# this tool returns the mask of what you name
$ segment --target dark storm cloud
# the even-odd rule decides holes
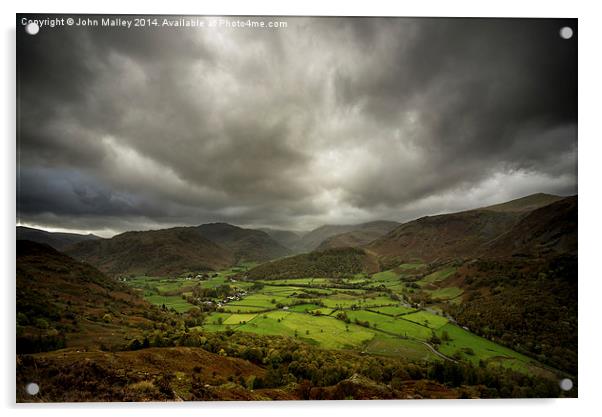
[[[393,205],[400,197],[412,199],[448,188],[467,180],[474,182],[486,178],[501,169],[522,169],[549,172],[566,153],[572,153],[576,144],[576,49],[574,43],[563,40],[556,34],[563,23],[556,21],[467,19],[461,21],[436,19],[426,21],[404,32],[392,30],[387,33],[392,37],[406,37],[408,42],[392,42],[373,43],[365,59],[378,62],[374,76],[338,74],[339,99],[347,106],[358,105],[380,123],[395,129],[405,113],[411,113],[420,127],[402,140],[411,142],[425,153],[419,167],[412,168],[408,175],[415,176],[422,171],[421,180],[392,193],[383,192]],[[374,187],[369,194],[361,193],[361,188],[369,189],[367,179],[352,186],[355,203],[369,206],[378,200]],[[404,171],[394,168],[393,176]],[[552,134],[562,131],[562,136]]]
[[[557,34],[561,26],[577,27],[574,20],[397,19],[287,18],[287,29],[258,30],[223,28],[151,30],[147,29],[69,28],[43,29],[38,36],[18,35],[19,148],[20,176],[18,207],[21,222],[57,227],[110,231],[215,221],[278,227],[309,228],[323,223],[358,222],[382,218],[405,220],[417,216],[487,204],[535,192],[576,193],[576,39],[564,40]]]

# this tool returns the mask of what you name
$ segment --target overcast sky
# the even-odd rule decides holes
[[[576,20],[520,20],[383,18],[282,18],[289,25],[285,29],[211,28],[173,29],[43,28],[37,36],[18,34],[18,222],[43,228],[93,232],[106,237],[118,232],[223,221],[239,225],[304,230],[324,224],[357,223],[378,219],[401,220],[487,205],[538,192],[566,195],[577,193],[577,59]],[[576,33],[570,41],[559,37],[559,28],[569,25]]]

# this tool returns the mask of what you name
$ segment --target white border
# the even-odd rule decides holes
[[[494,416],[522,415],[528,413],[548,416],[593,415],[600,409],[601,369],[599,311],[602,275],[595,261],[601,246],[600,219],[602,214],[600,161],[601,153],[600,76],[602,68],[600,49],[602,18],[597,2],[509,0],[496,2],[459,0],[400,2],[382,0],[356,1],[305,0],[293,4],[283,1],[257,1],[183,2],[171,0],[165,2],[104,0],[98,2],[31,0],[12,4],[2,3],[3,64],[1,68],[4,95],[1,115],[5,133],[2,143],[2,232],[3,300],[1,344],[0,404],[8,414],[59,416],[82,415],[105,416],[108,408],[114,414],[154,416],[203,414],[243,416],[305,416],[311,413],[351,416],[362,416],[373,410],[380,415],[410,414],[449,416],[489,415]],[[225,403],[194,403],[163,405],[151,404],[126,404],[48,405],[43,408],[14,405],[14,309],[15,168],[15,17],[16,12],[31,13],[104,13],[264,15],[429,16],[530,17],[579,17],[579,239],[580,272],[579,293],[579,400],[392,401],[335,402]]]

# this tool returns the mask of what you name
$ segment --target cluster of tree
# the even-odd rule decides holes
[[[535,376],[524,375],[515,371],[494,366],[489,366],[482,362],[477,366],[462,362],[441,361],[433,362],[408,362],[401,359],[361,355],[350,351],[336,351],[320,349],[292,338],[265,336],[229,331],[218,333],[203,333],[193,330],[162,335],[161,339],[148,340],[148,346],[179,346],[200,347],[206,350],[220,355],[244,359],[265,368],[267,372],[262,376],[255,376],[245,381],[246,388],[252,389],[284,387],[292,383],[314,387],[329,387],[357,374],[377,383],[393,387],[400,381],[426,379],[438,382],[450,387],[481,386],[483,395],[487,397],[557,397],[559,392],[558,382]]]
[[[207,313],[198,307],[194,307],[187,311],[187,312],[183,317],[185,327],[191,328],[192,327],[202,326],[205,322],[207,317]]]
[[[543,261],[481,261],[474,262],[463,271],[466,275],[467,295],[463,303],[448,306],[447,310],[461,324],[467,327],[473,332],[536,358],[540,361],[571,373],[577,373],[577,258],[565,256]]]
[[[422,306],[429,304],[433,301],[431,296],[428,292],[420,290],[421,289],[415,290],[417,289],[410,288],[404,295],[407,300],[413,307]]]
[[[265,263],[249,270],[246,274],[248,278],[253,280],[264,279],[285,279],[311,277],[322,277],[337,278],[350,277],[358,273],[363,272],[366,259],[368,255],[361,248],[337,248],[316,252],[312,252]]]
[[[100,327],[105,327],[109,324],[122,326],[124,333],[139,333],[141,329],[152,327],[163,323],[169,315],[144,301],[134,290],[121,282],[106,276],[89,265],[75,260],[45,245],[27,241],[17,241],[16,286],[16,309],[17,353],[43,352],[63,348],[72,334],[93,332],[90,326],[82,326],[82,322],[95,322]],[[116,335],[114,347],[119,347],[123,341]],[[83,337],[92,343],[95,337]]]
[[[355,278],[351,275],[347,276],[333,278],[326,283],[295,283],[295,286],[303,288],[316,290],[317,289],[332,289],[343,290],[340,292],[345,293],[345,290],[353,290],[362,289],[376,291],[391,291],[385,285],[381,284],[376,285],[370,281],[364,282],[348,282],[347,280]],[[269,284],[272,286],[280,286],[287,287],[291,284],[285,283],[274,282]],[[249,289],[254,290],[255,285],[260,285],[259,289],[263,288],[263,283],[256,283]],[[247,279],[247,277],[241,277],[241,281]],[[356,294],[352,292],[349,292],[349,294]]]
[[[249,289],[250,291],[254,292],[262,290],[265,286],[264,284],[259,282],[255,282]]]
[[[49,329],[48,331],[31,333],[27,332],[21,332],[18,328],[17,332],[16,343],[17,352],[24,353],[33,353],[56,350],[64,348],[66,345],[66,339],[64,334],[54,329]]]
[[[24,388],[30,381],[37,381],[43,388],[43,393],[38,394],[37,398],[46,401],[69,402],[96,401],[161,401],[174,400],[174,392],[171,384],[176,377],[169,371],[157,376],[151,381],[142,380],[140,375],[132,375],[128,370],[111,368],[92,360],[79,361],[68,366],[56,364],[42,357],[36,357],[29,355],[18,356],[17,365],[17,401],[32,401],[32,396],[26,393]]]
[[[300,293],[296,293],[290,294],[294,297],[303,299],[318,298],[323,296],[325,295],[321,292],[316,290],[310,289],[305,289]]]
[[[192,294],[193,298],[204,299],[208,299],[223,298],[234,295],[236,289],[227,284],[223,284],[212,288],[202,287],[198,285],[192,288]]]
[[[16,337],[16,348],[18,353],[32,353],[56,350],[66,347],[66,333],[78,331],[78,312],[73,310],[69,302],[62,309],[58,307],[57,302],[47,296],[32,289],[27,292],[27,296],[17,297]]]

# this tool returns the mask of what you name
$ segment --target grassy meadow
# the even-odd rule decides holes
[[[440,287],[441,282],[454,274],[456,267],[445,267],[432,271],[424,264],[416,262],[399,265],[393,269],[369,275],[357,274],[348,278],[334,279],[315,277],[291,279],[245,281],[238,274],[242,268],[234,268],[213,274],[205,280],[187,277],[134,277],[125,282],[135,288],[150,302],[181,313],[198,307],[184,299],[192,294],[195,288],[212,289],[227,287],[234,291],[245,291],[245,296],[230,301],[217,296],[209,300],[219,307],[207,314],[200,329],[212,332],[226,331],[290,337],[324,349],[354,350],[375,355],[404,357],[413,360],[439,361],[443,360],[464,361],[477,365],[482,361],[526,372],[543,369],[537,362],[508,348],[473,334],[452,323],[442,315],[436,303],[457,303],[463,293],[459,287]],[[415,300],[426,293],[434,303],[427,311]]]

